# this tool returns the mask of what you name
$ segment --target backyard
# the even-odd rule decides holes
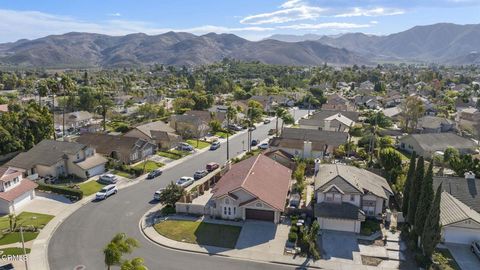
[[[166,237],[177,241],[191,243],[201,245],[206,245],[227,248],[234,248],[235,246],[242,227],[228,225],[214,224],[202,222],[172,220],[166,220],[155,225],[154,227],[158,233]]]

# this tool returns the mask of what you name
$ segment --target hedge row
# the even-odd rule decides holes
[[[59,186],[47,184],[39,183],[38,184],[37,190],[48,191],[59,194],[64,195],[68,197],[70,197],[76,200],[79,200],[83,198],[83,191],[78,189],[74,189],[66,187]]]

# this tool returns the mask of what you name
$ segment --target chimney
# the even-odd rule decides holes
[[[312,142],[310,141],[304,141],[303,154],[303,158],[307,158],[311,157],[312,146]]]
[[[464,177],[465,175],[465,179],[470,180],[470,179],[473,180],[475,179],[475,174],[471,171],[467,172],[465,172]]]

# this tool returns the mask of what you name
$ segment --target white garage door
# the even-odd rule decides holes
[[[89,170],[88,169],[89,177],[91,177],[101,174],[105,172],[105,165],[103,164],[101,165],[100,165]]]
[[[31,192],[26,192],[19,197],[15,199],[13,203],[16,210],[17,210],[23,206],[24,205],[31,201]]]
[[[320,228],[322,229],[329,230],[344,231],[351,232],[355,232],[355,221],[353,220],[333,219],[324,218],[320,218]]]
[[[444,230],[444,236],[445,242],[449,243],[468,244],[475,240],[480,240],[480,230],[462,228],[454,227],[445,227]]]

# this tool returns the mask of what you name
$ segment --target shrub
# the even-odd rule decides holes
[[[79,200],[83,198],[83,191],[82,191],[78,189],[74,189],[60,186],[38,183],[38,185],[37,190],[48,191],[69,197],[70,197],[76,200]]]
[[[175,214],[176,212],[176,211],[175,207],[168,205],[165,206],[165,207],[161,209],[161,210],[162,215],[168,215]]]
[[[293,233],[297,233],[298,231],[298,227],[294,225],[292,225],[290,229],[290,232]]]
[[[288,235],[288,241],[291,242],[296,242],[298,238],[298,237],[297,233],[293,232],[290,232]]]

